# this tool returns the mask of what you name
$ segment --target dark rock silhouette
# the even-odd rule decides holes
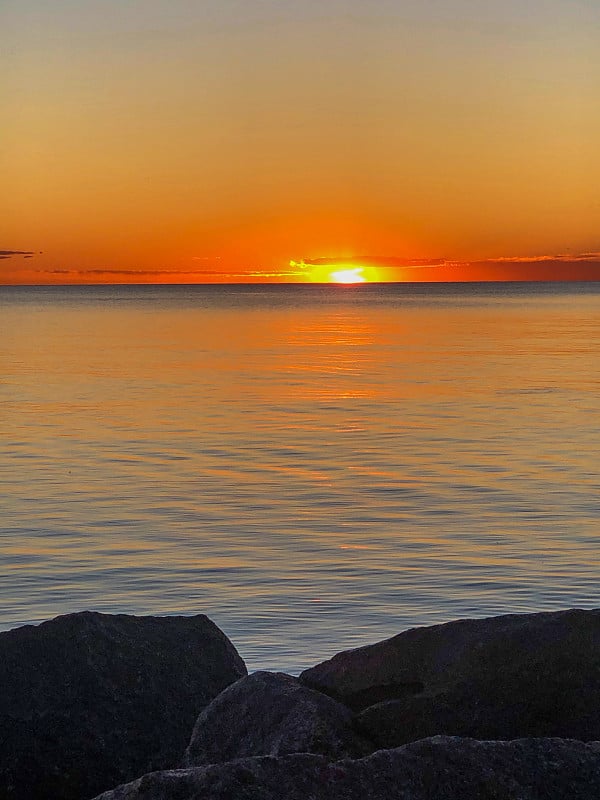
[[[344,760],[329,764],[323,756],[304,754],[244,759],[205,767],[154,773],[101,795],[97,800],[357,800],[589,800],[600,796],[600,745],[554,739],[532,739],[508,742],[485,742],[447,737],[437,737],[416,742],[397,749],[380,751],[360,760]]]
[[[260,671],[241,679],[226,689],[207,706],[198,717],[183,765],[189,767],[259,755],[281,755],[300,752],[322,754],[333,760],[345,757],[359,757],[373,751],[373,746],[354,733],[352,711],[327,696],[304,687],[294,678],[285,674]]]
[[[416,800],[585,800],[600,797],[600,728],[600,611],[567,611],[460,621],[407,631],[384,642],[340,654],[295,678],[281,673],[260,672],[250,676],[232,644],[207,617],[136,617],[83,612],[0,634],[0,800],[85,800],[102,791],[101,800]],[[184,758],[185,769],[174,769]]]
[[[59,617],[38,626],[26,626],[0,634],[0,799],[5,800],[83,800],[101,791],[152,770],[168,768],[179,762],[198,714],[223,688],[246,674],[245,665],[228,639],[207,617],[139,617],[86,612]]]
[[[358,719],[364,732],[381,747],[391,747],[436,734],[468,736],[481,739],[510,739],[524,737],[563,737],[586,741],[600,739],[600,611],[572,611],[502,616],[488,619],[466,620],[411,630],[374,645],[345,652],[301,674],[301,683],[326,693],[360,712]]]

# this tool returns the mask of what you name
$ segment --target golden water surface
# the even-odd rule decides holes
[[[0,625],[3,629],[86,607],[107,612],[208,614],[231,637],[250,667],[274,667],[293,672],[347,647],[372,642],[414,625],[504,612],[600,605],[600,285],[406,286],[2,288],[0,296],[0,508]]]

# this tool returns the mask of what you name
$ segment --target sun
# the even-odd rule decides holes
[[[295,274],[301,275],[311,282],[323,284],[358,284],[380,282],[380,276],[378,271],[373,265],[361,265],[351,261],[335,260],[326,258],[307,262],[303,259],[299,261],[290,260],[289,266],[299,271]]]
[[[363,283],[367,280],[363,274],[363,267],[357,267],[355,268],[346,268],[330,272],[329,277],[330,282],[335,283],[348,284]]]

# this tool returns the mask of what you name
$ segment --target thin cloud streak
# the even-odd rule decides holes
[[[299,266],[311,267],[316,266],[334,266],[342,264],[352,264],[364,266],[407,268],[413,269],[443,267],[459,267],[477,264],[543,264],[600,262],[600,252],[587,252],[578,254],[566,254],[527,256],[502,256],[484,259],[461,260],[442,258],[416,259],[399,256],[348,256],[305,258],[295,263]]]
[[[265,278],[290,278],[303,276],[305,273],[301,271],[270,271],[257,268],[236,271],[208,270],[159,270],[96,268],[92,269],[69,269],[53,268],[55,269],[36,270],[36,274],[43,275],[69,276],[79,279],[90,277],[110,276],[117,278],[133,278],[161,280],[178,278],[182,276],[200,278],[218,278],[222,280],[230,279]]]
[[[549,262],[547,263],[593,262],[600,261],[600,252],[589,252],[591,253],[546,255],[529,257],[523,256],[498,257],[493,259],[489,259],[490,263],[540,263]]]

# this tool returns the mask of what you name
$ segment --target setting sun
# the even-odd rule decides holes
[[[329,258],[320,258],[312,260],[302,259],[298,261],[291,260],[288,265],[296,271],[296,275],[301,276],[313,283],[328,283],[351,284],[379,282],[381,278],[378,270],[373,266],[354,263],[350,260],[346,261],[336,260]]]
[[[363,274],[363,267],[357,267],[355,268],[351,268],[330,272],[330,282],[339,283],[349,284],[366,282],[366,278]]]

